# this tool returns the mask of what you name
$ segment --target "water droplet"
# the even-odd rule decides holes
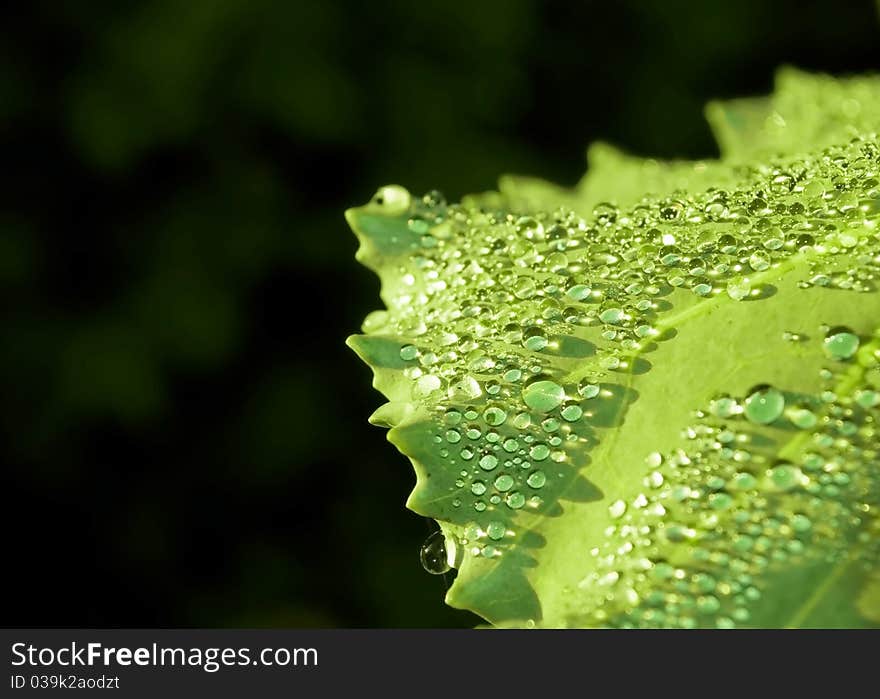
[[[537,287],[534,280],[528,276],[522,276],[513,284],[512,289],[514,296],[520,299],[527,299],[533,296],[537,292]]]
[[[415,359],[419,356],[419,352],[418,348],[412,345],[406,345],[400,348],[400,355],[401,359],[407,361]]]
[[[616,519],[620,517],[625,513],[626,509],[626,503],[622,500],[617,500],[609,506],[609,514],[612,518]]]
[[[612,324],[621,324],[625,318],[625,312],[619,308],[611,308],[602,312],[599,317],[602,322]]]
[[[416,380],[416,394],[421,397],[426,397],[441,387],[442,383],[439,377],[429,374],[427,374],[420,377]]]
[[[585,399],[591,399],[597,396],[600,392],[600,386],[592,383],[586,380],[582,380],[578,386],[578,394]]]
[[[521,493],[517,491],[509,493],[505,499],[506,504],[512,509],[519,509],[523,507],[525,503],[525,496]]]
[[[731,280],[727,286],[727,293],[730,298],[734,300],[742,300],[750,295],[752,288],[748,279],[741,279],[739,280]]]
[[[857,404],[864,408],[871,408],[880,405],[880,392],[872,390],[861,390],[856,393],[855,399]]]
[[[591,288],[583,284],[579,284],[571,287],[565,294],[573,301],[582,301],[588,298],[592,292]]]
[[[530,240],[541,240],[544,236],[544,227],[539,221],[532,217],[521,217],[516,222],[516,230],[519,235]]]
[[[762,251],[756,251],[749,256],[749,266],[756,271],[763,271],[769,268],[771,259],[767,253]]]
[[[514,417],[513,422],[514,426],[518,429],[523,430],[527,429],[531,424],[531,416],[527,413],[520,413]]]
[[[490,471],[497,467],[498,461],[497,457],[491,454],[487,454],[482,457],[479,461],[479,465],[483,470]]]
[[[543,430],[547,433],[551,433],[555,432],[559,429],[560,425],[560,421],[558,419],[550,417],[542,421],[541,425]]]
[[[490,407],[484,412],[483,416],[488,425],[497,426],[502,424],[507,420],[507,415],[505,411],[497,407]]]
[[[800,514],[794,514],[790,520],[792,529],[796,532],[801,533],[809,531],[812,527],[812,522],[807,516]]]
[[[420,549],[420,558],[423,568],[428,572],[432,574],[443,574],[449,571],[451,567],[446,548],[446,542],[442,531],[434,531],[427,539]]]
[[[729,396],[720,396],[711,400],[709,404],[709,411],[711,414],[721,418],[729,418],[743,411],[735,399]]]
[[[576,404],[565,406],[561,412],[562,417],[567,421],[574,422],[580,419],[583,414],[583,410]]]
[[[730,484],[730,489],[742,491],[750,490],[756,487],[757,483],[757,479],[752,474],[745,472],[738,472],[732,477]]]
[[[530,474],[526,481],[529,486],[535,489],[540,489],[545,485],[546,481],[546,476],[543,471],[537,470]]]
[[[565,393],[562,387],[558,384],[552,381],[546,380],[541,380],[530,384],[523,389],[523,399],[527,406],[540,412],[549,412],[559,406],[563,401],[565,397]]]
[[[785,399],[782,393],[776,389],[769,386],[755,387],[745,401],[745,407],[744,412],[747,419],[756,424],[768,424],[773,422],[782,415],[785,405]]]
[[[786,411],[786,415],[793,425],[801,429],[811,429],[817,424],[818,420],[817,415],[807,408],[795,406]]]
[[[486,532],[490,539],[499,540],[505,535],[506,529],[503,523],[497,521],[493,521],[488,523],[486,530]]]
[[[844,360],[854,356],[859,347],[860,342],[858,336],[847,328],[841,327],[836,327],[828,331],[824,340],[823,347],[827,355],[831,358],[837,360]]]
[[[496,489],[501,492],[506,492],[512,488],[514,484],[514,480],[513,477],[507,474],[501,474],[495,479],[494,484]]]
[[[768,484],[773,490],[782,491],[787,491],[797,486],[802,484],[803,475],[800,469],[788,463],[779,463],[767,471]]]
[[[549,447],[545,444],[538,443],[532,446],[529,451],[529,454],[531,458],[537,461],[541,461],[546,459],[549,455],[550,451]]]
[[[371,201],[371,205],[378,207],[383,214],[390,215],[399,215],[405,212],[410,208],[411,202],[411,194],[404,188],[397,185],[389,185],[380,188],[374,195]]]
[[[450,398],[454,400],[472,400],[477,398],[483,393],[480,385],[475,378],[469,375],[462,376],[462,378],[450,385],[448,393]]]

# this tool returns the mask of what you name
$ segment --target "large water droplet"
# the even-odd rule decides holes
[[[746,399],[744,412],[747,419],[756,424],[768,424],[773,422],[782,415],[785,405],[785,398],[781,392],[771,386],[761,386],[754,389]]]
[[[529,486],[536,489],[540,489],[545,485],[546,481],[546,474],[542,471],[538,470],[530,474],[526,481]]]
[[[828,331],[824,340],[823,347],[824,351],[830,358],[841,361],[849,358],[855,355],[860,343],[858,336],[849,329],[842,327],[836,327]]]
[[[501,474],[495,479],[494,484],[496,489],[501,492],[506,492],[512,488],[514,484],[514,479],[508,474]]]
[[[486,532],[490,539],[499,540],[504,536],[506,529],[503,523],[496,521],[491,521],[487,526]]]
[[[562,387],[558,384],[552,381],[546,380],[541,380],[532,383],[525,387],[523,391],[523,399],[527,406],[535,410],[542,412],[550,412],[559,406],[565,398],[565,393]]]
[[[491,454],[487,454],[479,460],[479,465],[483,470],[490,471],[497,467],[498,461],[497,457]]]
[[[404,188],[397,185],[389,185],[380,188],[374,195],[370,203],[372,206],[377,208],[381,213],[393,216],[401,214],[408,210],[411,204],[411,194]]]
[[[420,552],[420,558],[423,568],[428,572],[432,574],[443,574],[449,571],[451,567],[447,553],[445,537],[441,531],[434,531],[427,539],[422,546]]]

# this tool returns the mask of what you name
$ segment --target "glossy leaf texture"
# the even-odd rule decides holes
[[[588,151],[589,174],[572,190],[524,177],[503,177],[498,190],[447,204],[436,191],[417,199],[399,186],[382,187],[371,202],[346,214],[361,243],[358,258],[380,276],[385,309],[371,313],[349,344],[374,371],[374,386],[389,399],[371,418],[415,467],[417,481],[407,507],[440,523],[450,563],[459,569],[446,600],[503,627],[870,627],[880,625],[880,180],[880,79],[871,76],[840,79],[782,69],[773,96],[708,105],[708,116],[722,147],[722,160],[696,163],[645,161],[599,143]]]

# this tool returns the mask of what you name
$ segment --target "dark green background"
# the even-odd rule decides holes
[[[585,145],[598,138],[654,156],[703,157],[717,153],[701,111],[707,99],[768,92],[779,63],[838,73],[880,69],[880,35],[872,2],[720,1],[547,2],[341,2],[260,0],[96,0],[22,3],[0,21],[0,283],[4,312],[0,333],[0,431],[5,523],[6,624],[112,626],[473,626],[476,618],[443,606],[444,581],[421,571],[417,554],[428,525],[402,506],[414,479],[408,464],[365,419],[382,400],[370,387],[370,373],[342,343],[379,304],[377,279],[354,262],[355,241],[341,216],[344,208],[366,201],[378,185],[396,181],[418,192],[437,187],[451,196],[491,188],[501,172],[528,173],[570,185],[583,173]]]

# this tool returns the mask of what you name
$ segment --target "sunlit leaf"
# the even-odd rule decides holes
[[[446,601],[503,626],[852,627],[879,625],[877,579],[880,569],[880,297],[876,284],[880,268],[880,141],[872,129],[880,120],[880,79],[835,79],[781,70],[773,97],[710,105],[708,112],[722,147],[722,161],[698,163],[643,161],[601,144],[590,148],[588,175],[572,190],[522,177],[503,177],[498,192],[475,195],[450,206],[435,192],[416,199],[400,187],[383,187],[370,204],[347,212],[361,243],[358,258],[380,275],[385,309],[371,314],[349,344],[374,369],[374,384],[389,400],[371,420],[390,428],[389,440],[413,462],[418,479],[407,506],[442,526],[447,557],[432,555],[433,565],[459,569]]]

